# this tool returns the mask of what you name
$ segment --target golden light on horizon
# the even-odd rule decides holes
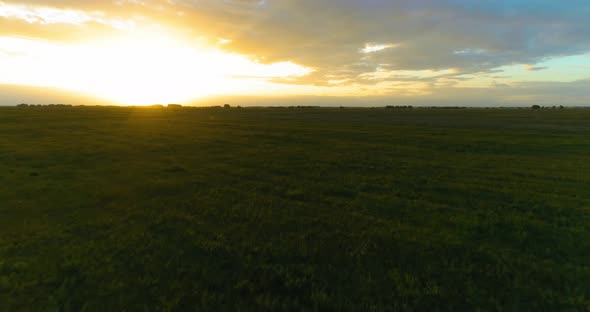
[[[0,83],[8,83],[35,86],[53,87],[82,93],[123,105],[145,105],[157,103],[185,103],[206,96],[224,94],[252,94],[260,92],[273,92],[273,85],[268,79],[305,75],[312,70],[289,62],[263,64],[240,55],[224,52],[215,46],[190,42],[166,32],[148,31],[130,31],[120,36],[86,41],[82,43],[60,43],[40,41],[23,38],[0,37],[0,51],[4,51],[4,57],[0,57],[0,66],[4,73],[0,78]]]

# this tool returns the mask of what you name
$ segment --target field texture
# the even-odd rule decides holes
[[[182,109],[33,107],[35,108],[0,108],[0,311],[152,311],[229,310],[444,311],[451,310],[590,311],[590,110],[392,109],[244,109],[232,108]]]

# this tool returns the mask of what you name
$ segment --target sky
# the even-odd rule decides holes
[[[114,0],[110,1],[38,0],[0,1],[0,105],[14,105],[20,103],[43,103],[143,105],[161,103],[174,103],[203,105],[230,102],[245,105],[340,105],[363,106],[397,105],[509,106],[549,105],[590,106],[590,1],[584,0],[313,0]]]

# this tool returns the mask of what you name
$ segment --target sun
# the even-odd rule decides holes
[[[83,59],[79,61],[82,71],[76,76],[85,78],[77,81],[69,81],[68,86],[85,92],[109,99],[120,104],[135,105],[145,105],[159,103],[181,103],[214,93],[228,83],[225,72],[221,69],[225,56],[221,53],[207,49],[194,47],[168,37],[153,35],[145,35],[116,39],[81,47]]]
[[[230,94],[244,94],[273,91],[274,86],[267,80],[277,77],[302,76],[311,70],[290,62],[263,64],[253,59],[234,53],[223,51],[219,46],[203,44],[195,40],[191,41],[170,33],[150,31],[133,31],[121,36],[91,40],[80,43],[59,44],[11,38],[0,38],[0,47],[14,51],[14,56],[9,58],[0,58],[0,65],[5,73],[11,73],[1,82],[35,86],[54,87],[78,92],[105,99],[115,104],[126,105],[142,105],[176,103],[187,103],[193,100],[211,95]]]

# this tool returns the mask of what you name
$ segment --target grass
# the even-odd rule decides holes
[[[442,311],[472,310],[590,311],[590,110],[466,109],[449,110],[319,109],[223,109],[61,108],[0,108],[0,311],[138,311],[235,310]]]

